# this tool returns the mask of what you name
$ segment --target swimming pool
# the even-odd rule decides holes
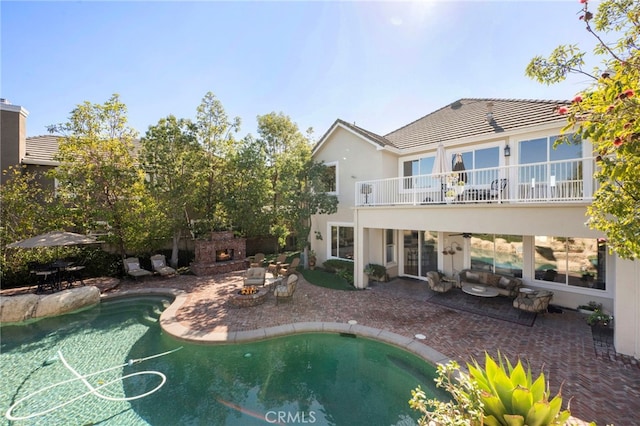
[[[193,425],[314,424],[319,425],[414,424],[419,414],[409,408],[410,391],[419,385],[433,396],[445,396],[434,384],[435,368],[413,354],[390,345],[348,334],[300,334],[251,343],[227,345],[198,345],[186,343],[165,335],[158,324],[159,313],[171,303],[168,298],[155,296],[107,301],[89,310],[18,326],[3,326],[0,359],[0,403],[3,424],[18,424]],[[90,395],[43,415],[12,423],[3,416],[13,404],[45,387],[74,378],[73,369],[82,375],[111,369],[85,379],[89,385],[115,401]],[[24,417],[59,406],[89,391],[81,379],[47,390],[16,406],[11,413],[14,417]],[[154,392],[161,383],[161,377],[154,374],[136,375],[121,381],[122,376],[143,371],[158,372],[166,377],[166,383]],[[176,350],[167,354],[129,365],[128,360],[144,358]],[[126,401],[148,392],[148,396]]]

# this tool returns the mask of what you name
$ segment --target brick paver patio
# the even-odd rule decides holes
[[[518,357],[529,361],[534,375],[543,368],[553,394],[561,387],[564,403],[570,401],[572,416],[601,425],[613,424],[621,426],[637,424],[640,411],[640,367],[637,360],[617,355],[611,350],[596,350],[590,328],[581,314],[568,310],[558,314],[546,314],[538,317],[532,327],[525,326],[460,311],[424,302],[421,297],[406,297],[426,290],[425,284],[401,280],[387,285],[385,291],[375,288],[359,291],[336,291],[312,285],[301,279],[292,301],[276,305],[271,294],[263,305],[246,308],[235,308],[228,303],[229,294],[242,286],[242,271],[213,277],[180,276],[160,278],[154,277],[138,281],[104,279],[91,281],[107,294],[137,289],[172,288],[187,291],[187,302],[176,312],[176,318],[182,325],[196,332],[233,331],[248,331],[300,322],[329,322],[346,323],[352,319],[362,325],[388,331],[411,338],[420,333],[427,337],[422,342],[439,352],[463,364],[474,358],[484,360],[484,350],[495,356],[499,351],[513,361]],[[388,291],[392,284],[397,285],[397,291]]]

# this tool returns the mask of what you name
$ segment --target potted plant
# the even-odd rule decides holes
[[[309,268],[312,270],[314,270],[316,265],[317,258],[316,257],[315,251],[311,250],[309,250],[308,255],[309,258],[308,259]]]
[[[587,305],[579,305],[577,308],[578,312],[590,315],[597,311],[602,311],[602,304],[594,301],[590,301]]]
[[[463,180],[459,180],[455,186],[455,190],[457,194],[458,195],[459,195],[463,194],[465,185],[465,183]]]
[[[457,195],[456,191],[452,189],[449,189],[445,194],[445,200],[447,204],[452,203]]]
[[[386,280],[386,268],[382,265],[381,265],[371,263],[366,265],[364,269],[364,273],[368,275],[370,279],[381,282]]]
[[[598,326],[608,327],[613,320],[613,316],[605,313],[601,310],[597,310],[588,317],[587,321],[589,325],[593,327]]]

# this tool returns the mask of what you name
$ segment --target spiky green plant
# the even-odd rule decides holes
[[[569,409],[561,411],[562,405],[561,390],[549,401],[550,391],[543,372],[533,381],[530,367],[524,368],[520,359],[514,367],[507,358],[498,354],[498,363],[487,353],[485,353],[485,368],[481,367],[475,359],[472,364],[467,364],[471,377],[478,385],[481,391],[481,398],[484,408],[484,424],[488,426],[534,426],[563,425],[571,415]]]

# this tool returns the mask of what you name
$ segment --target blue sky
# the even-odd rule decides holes
[[[210,90],[220,99],[230,117],[241,116],[243,126],[237,137],[256,132],[256,116],[275,111],[289,115],[303,131],[312,126],[318,139],[338,117],[383,135],[463,97],[484,98],[569,99],[590,83],[580,76],[555,86],[544,86],[524,76],[525,65],[537,54],[547,55],[559,44],[576,43],[590,52],[594,43],[579,19],[580,1],[447,1],[432,2],[361,2],[357,1],[227,2],[61,2],[1,1],[1,55],[0,96],[28,109],[27,136],[46,134],[46,125],[65,122],[71,110],[81,102],[103,103],[115,92],[127,106],[130,125],[143,135],[148,127],[167,115],[193,119],[203,96]]]

